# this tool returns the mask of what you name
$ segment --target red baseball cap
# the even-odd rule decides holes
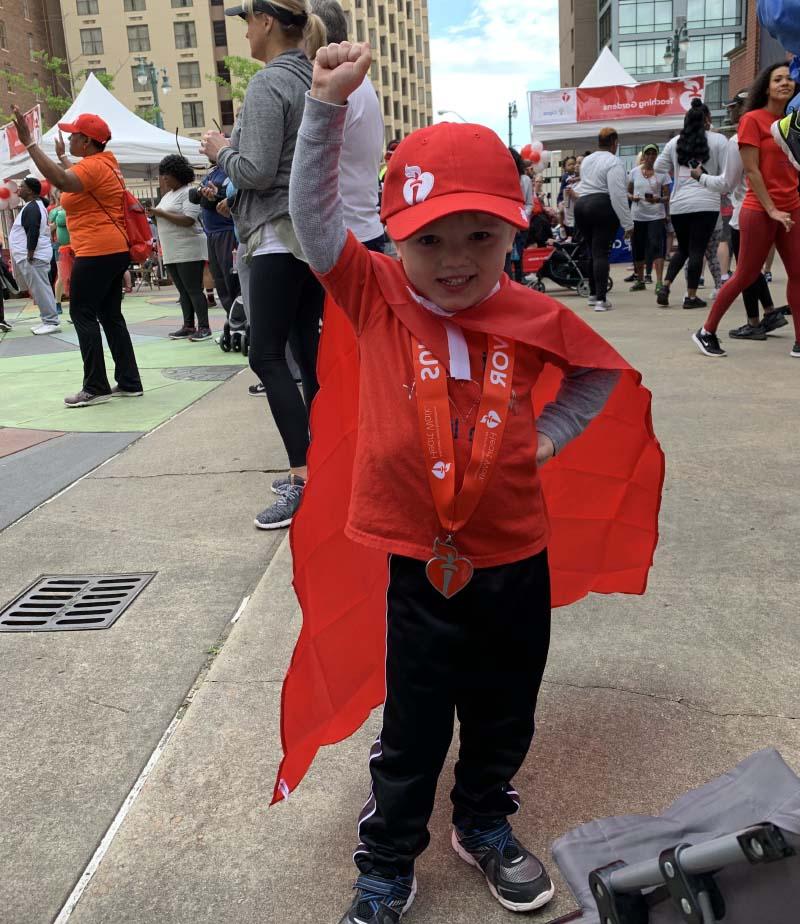
[[[518,172],[513,158],[499,137],[490,129],[482,125],[444,122],[415,131],[404,139],[395,150],[388,165],[382,199],[381,218],[394,240],[405,240],[426,225],[450,214],[473,211],[491,214],[521,229],[529,228]]]
[[[85,113],[78,116],[78,117],[73,123],[59,123],[58,128],[68,133],[80,133],[93,140],[99,143],[106,144],[111,138],[111,132],[107,123],[100,116]]]

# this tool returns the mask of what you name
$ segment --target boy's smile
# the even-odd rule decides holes
[[[416,291],[442,308],[451,311],[466,309],[480,302],[492,292],[502,275],[507,254],[511,248],[516,230],[513,226],[499,218],[480,212],[465,212],[446,216],[426,226],[409,238],[396,244],[406,274]]]

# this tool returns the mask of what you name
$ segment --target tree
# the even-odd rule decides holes
[[[72,104],[75,96],[73,78],[69,73],[67,59],[49,55],[43,51],[33,52],[33,58],[41,64],[51,77],[51,85],[45,85],[36,77],[29,78],[22,74],[9,71],[5,72],[8,85],[31,94],[59,118]],[[95,73],[96,78],[109,90],[113,90],[113,76],[105,73]],[[89,71],[83,70],[74,75],[78,79],[86,79]],[[11,114],[4,114],[9,120]]]
[[[215,75],[209,77],[220,87],[230,88],[232,99],[240,102],[244,100],[247,87],[253,76],[262,69],[263,64],[254,60],[230,55],[223,58],[225,66],[230,75],[228,79]]]

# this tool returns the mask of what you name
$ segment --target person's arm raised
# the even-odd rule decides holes
[[[298,135],[290,180],[289,205],[294,230],[311,267],[319,274],[328,273],[337,263],[345,246],[347,235],[339,189],[339,160],[343,139],[347,100],[364,79],[372,62],[369,45],[343,43],[329,45],[319,49],[315,59],[312,86],[307,97],[303,118]]]

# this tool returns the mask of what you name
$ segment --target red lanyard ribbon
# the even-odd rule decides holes
[[[416,390],[419,424],[429,484],[439,520],[449,539],[466,525],[474,513],[486,489],[496,465],[509,411],[515,356],[515,342],[490,334],[482,397],[478,412],[472,449],[461,489],[456,495],[455,451],[452,433],[446,368],[422,343],[412,336],[412,350],[415,369]]]

